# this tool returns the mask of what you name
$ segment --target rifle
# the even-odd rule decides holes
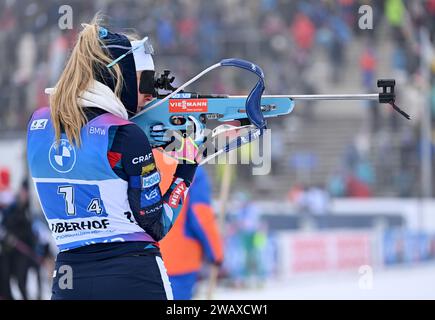
[[[166,147],[170,142],[171,138],[156,135],[156,132],[164,133],[177,131],[185,134],[187,121],[189,116],[195,117],[204,130],[209,120],[216,120],[223,123],[238,120],[241,125],[237,128],[233,126],[220,126],[214,129],[211,135],[212,138],[229,131],[242,132],[240,128],[247,129],[247,132],[239,135],[211,154],[209,154],[201,161],[200,165],[221,154],[230,151],[259,138],[267,127],[267,119],[289,114],[293,111],[296,101],[303,100],[366,100],[377,101],[383,104],[390,104],[394,110],[410,121],[410,116],[396,105],[395,79],[382,79],[377,81],[377,87],[382,89],[381,93],[363,94],[327,94],[305,95],[263,95],[265,88],[264,72],[260,67],[248,60],[234,59],[225,59],[207,68],[176,89],[172,84],[175,78],[170,75],[170,70],[165,70],[163,74],[155,79],[155,88],[171,92],[165,95],[158,94],[156,99],[146,105],[142,111],[131,119],[140,126],[147,136],[152,147]],[[208,94],[201,94],[183,91],[185,88],[211,71],[220,67],[234,67],[246,70],[257,75],[258,81],[248,96],[239,96]]]

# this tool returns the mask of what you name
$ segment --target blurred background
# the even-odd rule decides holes
[[[55,250],[33,191],[32,183],[27,181],[27,165],[25,159],[25,130],[30,115],[36,108],[49,105],[43,89],[56,84],[82,23],[89,21],[98,10],[106,15],[108,26],[115,31],[134,31],[141,36],[149,34],[156,52],[156,71],[171,70],[178,86],[220,59],[234,57],[253,61],[263,68],[266,76],[266,94],[377,93],[376,80],[380,78],[395,78],[397,85],[397,104],[411,115],[411,121],[402,118],[388,106],[372,102],[298,102],[292,115],[268,121],[272,132],[272,170],[268,175],[252,176],[252,165],[232,165],[230,191],[221,232],[223,237],[225,258],[213,297],[225,299],[369,298],[435,298],[435,214],[433,161],[435,122],[435,0],[381,0],[377,1],[349,0],[302,1],[294,0],[233,0],[211,1],[188,0],[64,1],[0,0],[0,197],[1,245],[0,260],[2,281],[11,281],[15,298],[23,298],[15,278],[20,259],[30,260],[24,272],[31,270],[27,285],[30,298],[49,298],[49,275]],[[247,94],[254,82],[242,72],[216,71],[188,89],[203,93],[230,94]],[[212,179],[216,214],[221,216],[220,191],[225,165],[206,165]],[[373,13],[373,29],[361,30],[358,22],[362,15],[358,10],[363,5],[370,5]],[[72,8],[73,20],[72,29],[61,30],[59,7],[66,4]],[[209,285],[209,268],[205,267],[196,297],[205,298]],[[42,285],[41,296],[37,288],[38,279]],[[239,150],[242,156],[250,149]]]

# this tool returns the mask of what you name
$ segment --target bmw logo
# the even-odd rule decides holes
[[[58,172],[62,173],[66,173],[72,170],[75,164],[76,160],[76,152],[74,147],[70,144],[68,140],[64,139],[60,139],[59,143],[55,142],[51,145],[49,152],[49,162],[52,168]]]

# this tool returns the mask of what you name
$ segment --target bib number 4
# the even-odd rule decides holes
[[[101,206],[101,201],[99,198],[96,198],[92,199],[87,208],[87,211],[90,212],[96,213],[97,215],[101,214],[103,210]]]

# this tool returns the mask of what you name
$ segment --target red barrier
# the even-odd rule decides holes
[[[366,232],[340,231],[342,232],[331,232],[284,234],[281,235],[280,240],[281,271],[286,275],[292,275],[311,272],[320,272],[346,270],[358,268],[363,265],[371,265],[373,262],[373,250],[372,246],[373,234]]]

